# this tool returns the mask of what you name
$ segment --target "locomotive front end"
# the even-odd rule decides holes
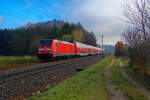
[[[52,44],[53,40],[43,39],[39,41],[41,42],[40,43],[38,49],[38,58],[42,60],[47,59],[51,59],[53,57],[52,54]]]

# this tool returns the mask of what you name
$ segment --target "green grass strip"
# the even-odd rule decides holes
[[[147,100],[147,98],[133,85],[126,79],[125,79],[121,73],[120,69],[120,65],[118,61],[116,59],[113,65],[110,69],[110,75],[111,73],[110,78],[112,80],[112,84],[115,84],[117,87],[117,89],[121,90],[124,94],[129,100]]]
[[[39,94],[35,96],[30,97],[29,100],[109,100],[109,96],[105,88],[105,80],[102,74],[105,67],[111,63],[111,58],[113,57],[107,57],[106,59],[94,65],[88,69],[78,73],[78,74],[69,79],[66,80],[62,82],[53,88],[49,88],[46,92]]]
[[[141,85],[149,91],[150,91],[150,77],[149,76],[141,75],[140,72],[139,72],[129,65],[129,61],[125,60],[122,60],[125,66],[124,69],[129,76],[130,76],[135,80]]]
[[[8,56],[3,56],[1,57],[0,58],[0,67],[4,67],[8,66],[6,67],[10,66],[11,67],[13,65],[23,64],[32,63],[40,62],[40,60],[36,58],[32,57],[24,58],[26,57],[22,57]]]

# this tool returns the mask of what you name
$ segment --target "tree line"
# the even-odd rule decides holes
[[[85,29],[84,29],[80,23],[75,24],[62,21],[53,20],[53,21],[42,22],[34,24],[30,23],[29,23],[26,25],[25,26],[14,29],[0,29],[0,55],[7,55],[5,56],[12,55],[18,56],[29,55],[36,55],[37,53],[38,46],[39,42],[39,40],[44,38],[53,39],[57,39],[66,41],[70,41],[74,40],[80,42],[86,43],[87,44],[96,46],[96,40],[95,35],[91,32],[89,32]]]

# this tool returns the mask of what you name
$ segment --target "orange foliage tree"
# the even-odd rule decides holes
[[[119,57],[120,56],[124,56],[125,54],[125,49],[124,45],[122,41],[118,41],[115,46],[115,56]]]

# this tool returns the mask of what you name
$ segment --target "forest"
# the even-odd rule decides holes
[[[92,33],[94,32],[89,32],[85,29],[83,27],[80,23],[75,24],[73,23],[63,22],[65,21],[52,20],[54,21],[41,22],[33,24],[34,23],[29,23],[21,27],[14,29],[0,29],[0,55],[5,56],[11,56],[9,55],[18,56],[31,55],[33,56],[37,54],[37,50],[39,42],[39,40],[44,38],[53,39],[57,39],[67,41],[72,41],[72,40],[96,46],[96,39],[94,34]]]

